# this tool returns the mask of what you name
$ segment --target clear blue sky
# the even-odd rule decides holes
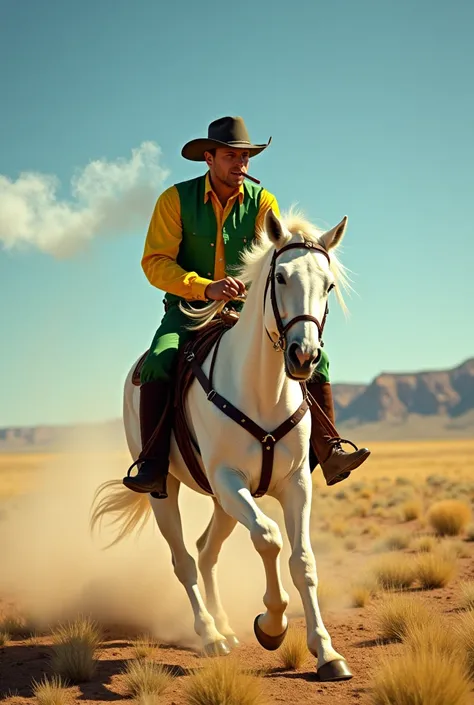
[[[368,382],[379,372],[451,367],[474,355],[474,327],[470,310],[474,295],[474,228],[472,220],[474,145],[474,94],[472,89],[474,4],[465,0],[270,1],[227,3],[209,0],[162,3],[155,0],[100,0],[29,2],[0,0],[0,181],[4,196],[0,222],[0,426],[101,420],[120,416],[123,380],[134,360],[147,348],[162,315],[162,293],[148,285],[139,263],[153,202],[162,187],[200,173],[200,167],[180,158],[181,146],[189,139],[206,134],[208,122],[223,114],[244,115],[253,141],[263,142],[272,134],[273,145],[253,162],[252,170],[286,209],[296,201],[317,224],[332,226],[346,213],[350,218],[342,260],[352,271],[357,294],[349,299],[351,317],[346,321],[333,302],[326,339],[334,381]],[[56,235],[47,215],[53,209],[63,242],[89,238],[82,223],[104,206],[110,225],[89,228],[94,237],[70,257],[57,256],[47,242]],[[149,164],[130,177],[132,150],[148,149]],[[98,159],[84,193],[75,191],[70,181]],[[93,202],[103,172],[112,183],[112,201]],[[48,176],[59,181],[39,204],[35,184],[45,184]],[[74,230],[74,217],[63,222],[62,209],[83,218]],[[27,225],[19,223],[23,207],[34,214]],[[117,181],[136,177],[136,192]],[[115,183],[110,164],[119,162]],[[17,245],[29,233],[29,246]]]

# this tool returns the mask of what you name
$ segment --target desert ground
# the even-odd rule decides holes
[[[114,534],[112,526],[93,536],[89,530],[89,513],[94,492],[102,481],[122,476],[129,463],[127,455],[83,447],[79,438],[76,447],[54,454],[2,454],[0,458],[0,694],[6,704],[34,702],[44,705],[62,705],[76,700],[93,704],[127,699],[149,705],[296,703],[398,705],[461,705],[474,702],[474,519],[471,514],[474,498],[474,440],[370,443],[371,459],[345,481],[329,489],[315,472],[312,514],[312,545],[317,560],[321,611],[335,648],[345,656],[354,676],[352,680],[328,684],[317,682],[315,658],[305,649],[303,610],[288,571],[288,546],[280,511],[274,501],[266,497],[258,502],[280,525],[286,543],[281,557],[284,586],[290,596],[288,641],[277,651],[267,652],[257,643],[252,630],[253,618],[263,610],[264,570],[245,530],[239,526],[224,546],[218,566],[223,602],[242,645],[223,660],[201,656],[188,599],[173,573],[168,548],[151,518],[140,533],[105,551]],[[184,490],[180,501],[188,550],[196,557],[195,542],[206,526],[211,513],[211,501]]]

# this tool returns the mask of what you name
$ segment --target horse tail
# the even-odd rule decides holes
[[[95,494],[93,502],[90,523],[91,534],[97,528],[101,527],[105,515],[115,515],[110,524],[118,527],[118,533],[116,537],[106,548],[114,546],[138,529],[139,534],[143,530],[151,514],[151,507],[148,494],[137,493],[125,488],[120,480],[109,480],[100,485]]]

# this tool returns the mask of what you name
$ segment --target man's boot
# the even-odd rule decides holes
[[[142,445],[142,450],[138,459],[129,469],[127,475],[123,480],[123,484],[128,488],[138,493],[151,493],[154,498],[164,498],[168,497],[166,488],[169,463],[170,444],[173,415],[173,409],[170,386],[168,382],[160,381],[150,381],[142,384],[140,388],[140,426]],[[130,472],[135,465],[140,466],[137,475],[131,477]]]
[[[319,460],[327,485],[333,485],[347,478],[353,470],[360,466],[370,456],[370,451],[366,448],[359,449],[350,441],[341,438],[334,425],[335,419],[332,392],[330,383],[308,382],[306,386],[310,396],[310,410],[312,421],[310,462],[313,468]],[[355,452],[346,452],[341,448],[341,443],[348,443],[354,447]]]

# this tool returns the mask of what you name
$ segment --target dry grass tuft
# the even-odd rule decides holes
[[[446,586],[452,579],[456,573],[456,562],[445,557],[441,554],[436,552],[422,555],[417,558],[415,565],[416,578],[423,589],[433,589]]]
[[[462,650],[460,641],[455,631],[449,622],[443,616],[437,615],[432,615],[430,621],[419,624],[408,624],[403,640],[406,646],[416,653],[426,651],[431,653],[435,659],[440,655],[446,654],[457,655],[457,658],[467,664],[466,657]]]
[[[51,680],[48,680],[45,675],[40,683],[35,680],[32,681],[32,686],[33,694],[37,701],[38,705],[65,705],[68,701],[68,694],[66,689],[67,683],[62,680],[60,676],[52,676]]]
[[[474,610],[474,581],[470,580],[471,581],[463,581],[459,584],[459,588],[461,599],[461,607],[466,610]]]
[[[449,654],[441,654],[435,659],[430,652],[425,650],[415,653],[411,650],[407,650],[396,659],[388,655],[383,658],[378,672],[375,677],[371,697],[371,705],[469,705],[471,701],[471,686],[465,669],[456,657]]]
[[[398,531],[394,531],[386,537],[382,543],[382,548],[388,550],[392,551],[403,550],[409,547],[411,539],[410,535],[405,532]]]
[[[439,553],[448,559],[454,560],[458,558],[465,558],[470,556],[470,552],[468,548],[465,544],[461,539],[445,539],[440,543],[439,548]]]
[[[432,618],[432,612],[421,599],[409,595],[385,595],[375,614],[380,637],[384,639],[395,640],[399,641],[403,640],[407,633],[423,624]]]
[[[0,621],[0,630],[9,634],[11,638],[22,638],[28,636],[31,630],[30,629],[25,618],[18,614],[10,614],[3,617]]]
[[[354,608],[361,608],[366,606],[370,600],[372,593],[370,587],[366,584],[357,584],[352,587],[351,592],[351,603]]]
[[[2,647],[6,645],[10,640],[10,634],[7,632],[2,630],[1,632],[0,630],[0,647]]]
[[[471,679],[474,679],[474,611],[469,611],[461,614],[456,623],[454,629],[459,641],[462,650],[467,660],[467,663]]]
[[[426,536],[421,536],[413,540],[411,544],[411,548],[416,552],[429,553],[436,549],[437,541],[434,537],[429,535],[424,535]]]
[[[465,531],[466,535],[466,540],[470,542],[474,542],[474,523],[472,523],[467,526]]]
[[[401,517],[404,522],[409,522],[417,519],[421,516],[422,510],[422,506],[420,500],[409,500],[404,503],[400,508]]]
[[[136,658],[147,658],[152,657],[159,645],[159,643],[151,636],[146,634],[139,638],[133,641],[133,648],[134,654]]]
[[[345,537],[349,531],[349,528],[346,522],[341,519],[335,519],[330,523],[329,528],[330,532],[335,536],[339,538]]]
[[[123,673],[124,677],[124,683],[128,694],[133,697],[154,696],[162,695],[170,684],[173,678],[169,670],[161,664],[152,661],[144,660],[133,660],[128,662]]]
[[[53,633],[53,653],[51,665],[54,672],[73,683],[85,682],[91,680],[96,670],[95,652],[101,641],[101,637],[97,624],[88,618],[79,617],[75,621],[60,624]]]
[[[310,653],[307,647],[305,631],[294,627],[290,627],[284,642],[278,652],[279,659],[283,667],[287,670],[297,670],[305,664],[309,658]]]
[[[387,590],[396,589],[407,589],[412,585],[415,579],[415,568],[413,558],[402,554],[399,555],[395,554],[382,557],[374,567],[374,575],[377,582],[380,587]]]
[[[469,523],[471,519],[471,507],[465,502],[458,500],[450,499],[452,500],[441,500],[430,507],[427,517],[430,524],[439,536],[456,536],[462,533]]]
[[[188,705],[235,705],[262,705],[267,701],[264,697],[262,680],[252,673],[242,671],[237,662],[229,656],[222,659],[214,659],[201,669],[196,670],[184,687],[185,701]]]

